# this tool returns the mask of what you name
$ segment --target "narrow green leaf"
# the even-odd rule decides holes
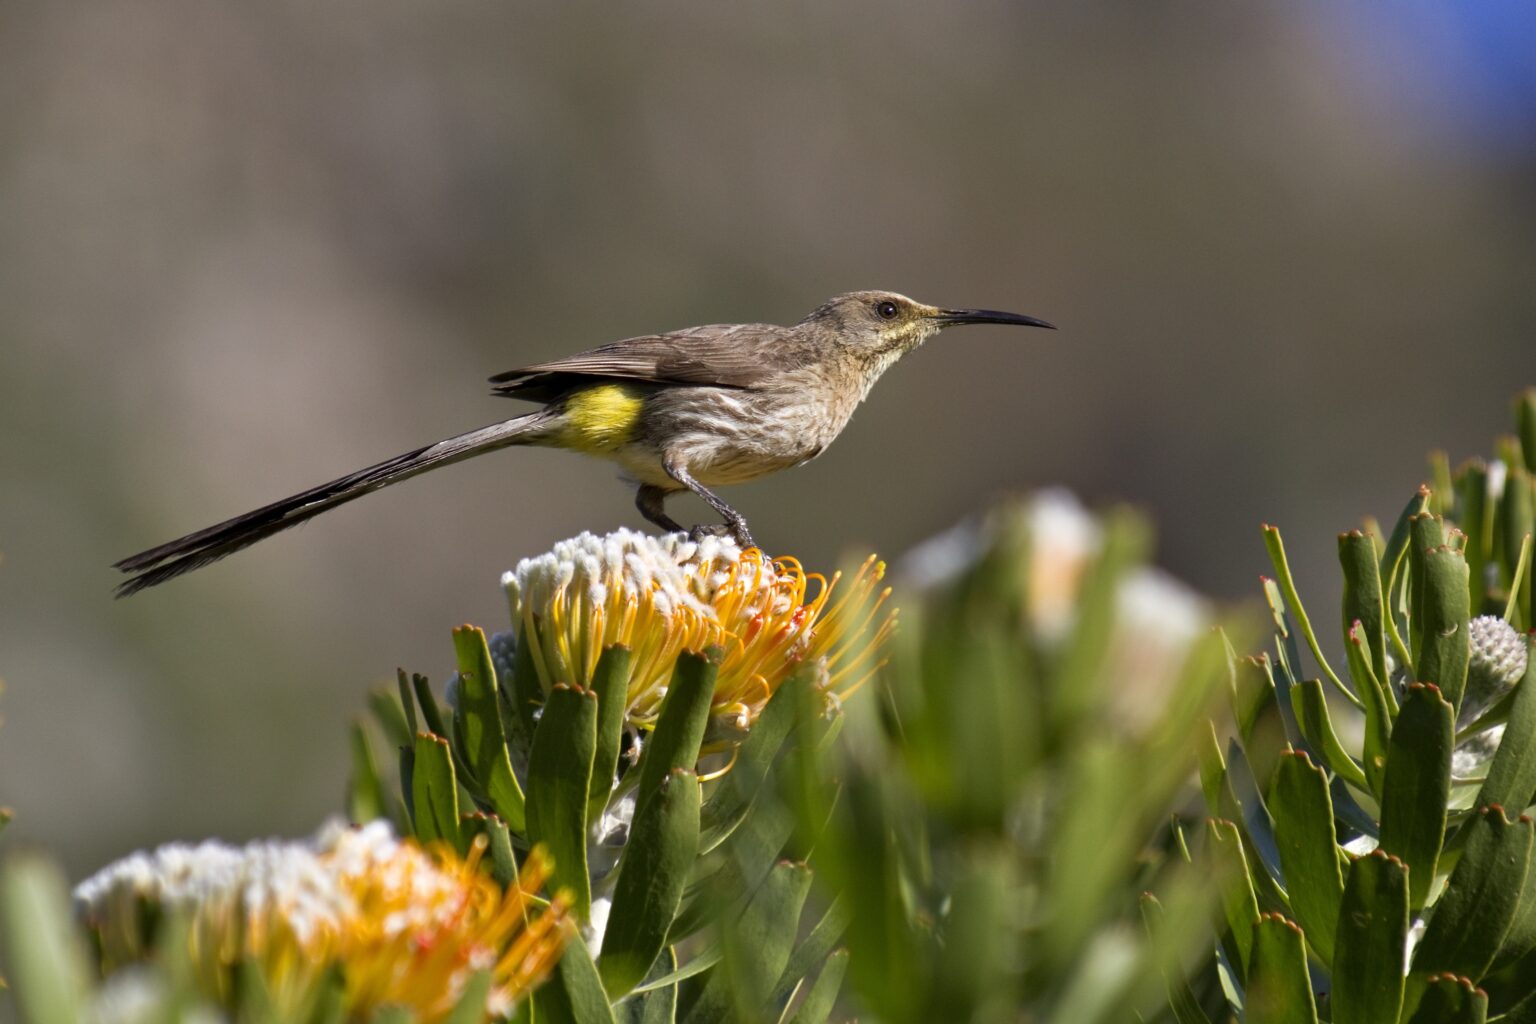
[[[616,1024],[674,1024],[679,993],[677,983],[664,981],[678,968],[675,948],[667,947],[656,960],[641,986],[624,999],[617,1001],[613,1007]]]
[[[1331,963],[1343,886],[1326,773],[1313,765],[1303,751],[1282,756],[1269,794],[1269,807],[1274,818],[1277,842],[1291,909],[1313,949],[1324,963]]]
[[[75,932],[67,884],[60,869],[35,854],[17,853],[0,866],[0,933],[6,954],[7,978],[20,1019],[36,1024],[74,1024],[87,1018],[84,1000],[88,992],[85,953]]]
[[[1418,656],[1423,644],[1424,602],[1427,591],[1424,557],[1427,552],[1445,545],[1446,538],[1443,520],[1427,511],[1411,518],[1409,523],[1410,531],[1409,547],[1407,552],[1409,615],[1409,643],[1414,656]],[[1419,679],[1416,669],[1409,678]]]
[[[398,697],[402,710],[402,715],[407,725],[408,731],[401,739],[399,746],[406,747],[413,745],[415,735],[421,730],[418,724],[413,693],[409,678],[404,669],[397,669],[397,681]],[[385,720],[386,715],[380,715],[381,722]],[[385,722],[387,729],[390,723]],[[379,712],[377,706],[374,711]]]
[[[632,990],[631,997],[640,994],[655,992],[671,987],[675,987],[678,983],[703,973],[719,963],[722,955],[719,944],[715,943],[700,950],[690,958],[686,964],[676,965],[654,978],[649,978],[643,983]],[[668,950],[675,950],[675,947],[669,946]]]
[[[704,852],[714,849],[742,822],[758,793],[769,770],[795,725],[798,701],[802,692],[815,686],[815,665],[806,665],[794,673],[780,685],[754,723],[747,737],[738,749],[735,763],[718,785],[702,812],[700,848]]]
[[[1279,530],[1265,523],[1263,530],[1264,540],[1276,573],[1276,579],[1284,598],[1286,608],[1294,619],[1314,658],[1328,680],[1354,705],[1361,708],[1362,702],[1339,678],[1326,659],[1300,599],[1288,563]]]
[[[491,986],[491,974],[489,970],[477,970],[467,981],[457,1004],[444,1020],[444,1024],[482,1024],[486,1016],[486,1006]]]
[[[1200,781],[1208,812],[1215,817],[1228,813],[1220,804],[1225,781],[1226,767],[1213,721],[1207,720],[1205,728],[1198,730],[1197,745],[1198,764]]]
[[[355,721],[350,731],[351,771],[347,789],[348,820],[355,824],[361,824],[387,816],[388,799],[366,729],[361,721]]]
[[[672,925],[669,941],[676,943],[691,935],[714,917],[728,914],[731,905],[743,903],[746,897],[755,890],[781,855],[795,828],[796,818],[781,804],[776,802],[758,806],[717,850],[712,862],[718,865],[711,873],[700,879],[686,892],[684,903]]]
[[[1168,946],[1166,911],[1159,900],[1152,893],[1144,893],[1140,901],[1144,925],[1151,943],[1150,948],[1157,961],[1164,980],[1169,1005],[1178,1024],[1211,1024],[1210,1018],[1201,1007],[1178,960]]]
[[[1416,1009],[1408,1019],[1408,1024],[1483,1024],[1487,1019],[1487,995],[1466,978],[1449,975],[1434,975],[1427,979],[1427,985]]]
[[[558,683],[551,691],[534,735],[530,754],[527,822],[530,841],[545,844],[554,862],[552,880],[555,887],[569,889],[573,895],[573,908],[582,920],[589,915],[591,898],[587,859],[587,802],[596,740],[597,700],[595,694]]]
[[[1248,974],[1247,998],[1243,1024],[1316,1024],[1317,1018],[1301,930],[1297,925],[1278,914],[1263,914],[1253,927],[1253,962]]]
[[[1520,442],[1526,470],[1536,476],[1536,387],[1528,387],[1516,396],[1514,403],[1517,435]]]
[[[1512,824],[1498,807],[1483,807],[1468,821],[1462,854],[1429,918],[1423,939],[1414,952],[1413,971],[1424,974],[1450,973],[1480,980],[1492,963],[1514,919],[1528,870],[1535,833],[1530,819],[1522,817]]]
[[[1520,611],[1522,597],[1526,604],[1530,604],[1530,581],[1536,572],[1533,566],[1533,533],[1526,533],[1522,540],[1507,601],[1502,614],[1504,620],[1513,624],[1517,621],[1516,616]],[[1518,621],[1527,625],[1532,621],[1529,611]]]
[[[1456,498],[1452,485],[1451,473],[1448,454],[1442,449],[1432,449],[1428,455],[1431,485],[1431,502],[1430,511],[1438,516],[1447,517],[1452,515]]]
[[[1330,770],[1361,790],[1368,789],[1367,777],[1361,767],[1344,749],[1333,727],[1322,682],[1313,679],[1300,681],[1290,689],[1292,705],[1302,733],[1313,750]]]
[[[486,836],[492,878],[505,889],[518,879],[518,869],[508,827],[505,822],[493,815],[477,812],[467,817],[462,826],[476,835]]]
[[[420,674],[411,674],[411,686],[417,703],[421,711],[422,719],[426,726],[426,730],[438,736],[447,738],[450,734],[440,708],[432,691],[428,677]]]
[[[1519,809],[1529,807],[1536,796],[1536,742],[1504,742],[1499,745],[1477,799],[1478,805],[1495,805]],[[1509,738],[1536,737],[1536,638],[1528,635],[1526,639],[1527,668],[1515,689],[1505,733]]]
[[[1379,850],[1355,860],[1348,870],[1336,932],[1331,1003],[1335,1024],[1396,1024],[1403,1000],[1403,961],[1409,923],[1408,868],[1402,861]]]
[[[685,1024],[704,1024],[762,1017],[767,1009],[767,999],[788,961],[796,933],[800,912],[811,885],[811,870],[803,863],[781,862],[774,867],[735,922],[723,922],[723,959],[710,975],[696,999],[683,1017]]]
[[[1252,937],[1260,915],[1239,830],[1233,822],[1215,818],[1207,820],[1208,851],[1213,861],[1214,874],[1220,883],[1222,908],[1231,938],[1236,947],[1238,962],[1245,973],[1250,970],[1252,961]]]
[[[1339,556],[1344,578],[1342,617],[1344,630],[1347,635],[1354,623],[1360,623],[1362,639],[1369,654],[1369,664],[1376,680],[1381,684],[1388,680],[1384,602],[1374,542],[1371,537],[1358,530],[1338,535]],[[1366,681],[1356,678],[1356,690],[1364,695]]]
[[[645,746],[640,762],[636,815],[640,813],[646,800],[660,791],[662,781],[675,769],[694,770],[708,720],[718,666],[718,652],[700,653],[685,652],[678,657],[656,726]]]
[[[579,935],[572,935],[564,952],[546,982],[533,991],[534,1018],[537,1024],[614,1024],[614,1015],[589,951]],[[555,700],[553,690],[550,696],[551,705]],[[595,713],[595,699],[591,703]],[[530,791],[530,809],[533,796]],[[562,683],[553,689],[561,689]]]
[[[1364,679],[1365,711],[1366,722],[1362,739],[1363,766],[1373,794],[1380,796],[1393,718],[1399,710],[1388,686],[1378,681],[1366,660],[1356,622],[1345,637],[1346,654],[1352,668]]]
[[[636,817],[620,863],[607,930],[598,963],[599,972],[611,999],[621,997],[641,981],[661,950],[674,920],[698,848],[700,793],[696,774],[679,768],[663,781],[660,793],[653,798],[637,802],[642,810]]]
[[[825,962],[814,983],[792,1016],[788,1018],[786,1024],[824,1024],[833,1010],[848,965],[849,953],[845,948],[832,953]]]
[[[1384,594],[1390,597],[1401,577],[1401,565],[1409,546],[1412,520],[1429,509],[1430,493],[1428,487],[1421,485],[1400,514],[1388,539],[1381,563],[1381,576],[1385,581]]]
[[[1528,573],[1519,587],[1515,585],[1516,568],[1524,537],[1536,530],[1536,500],[1533,496],[1532,475],[1522,467],[1513,467],[1507,472],[1501,506],[1502,540],[1501,582],[1511,590],[1511,598],[1519,616],[1519,621],[1528,627],[1531,623],[1531,577]]]
[[[610,645],[602,650],[594,667],[590,688],[598,697],[598,718],[596,730],[596,743],[589,801],[589,818],[600,815],[612,793],[617,771],[628,699],[628,686],[631,673],[631,651],[622,645]]]
[[[1410,904],[1415,908],[1425,905],[1443,841],[1450,784],[1449,763],[1453,737],[1454,712],[1433,684],[1416,683],[1409,685],[1391,737],[1383,788],[1381,812],[1381,849],[1402,859],[1410,866]]]
[[[406,712],[402,707],[399,696],[386,689],[380,688],[370,692],[367,699],[369,707],[380,726],[388,743],[395,747],[410,745],[416,732],[413,715],[408,719]]]
[[[1459,470],[1456,489],[1458,507],[1456,521],[1459,527],[1466,535],[1465,553],[1468,566],[1469,588],[1469,606],[1475,615],[1481,613],[1485,598],[1485,570],[1492,556],[1493,503],[1488,500],[1488,472],[1486,463],[1479,459],[1467,461]]]
[[[839,899],[829,906],[822,917],[807,936],[796,946],[777,983],[770,1003],[776,1005],[788,1002],[799,983],[826,960],[847,930],[851,917],[843,900]]]
[[[536,731],[538,710],[543,707],[546,697],[539,675],[533,649],[538,640],[531,635],[532,625],[530,621],[523,623],[517,634],[513,650],[512,662],[513,666],[509,680],[504,680],[514,717],[531,747],[532,738]]]
[[[1468,572],[1466,562],[1461,553],[1443,545],[1422,553],[1424,580],[1418,609],[1420,616],[1419,643],[1414,652],[1415,677],[1418,681],[1435,683],[1453,708],[1459,708],[1466,682],[1469,654]]]
[[[413,767],[411,778],[414,835],[423,843],[446,841],[461,853],[465,852],[459,826],[458,788],[447,739],[430,733],[419,733],[415,739]]]
[[[513,772],[502,722],[498,684],[485,634],[478,627],[462,626],[453,630],[459,677],[457,725],[464,744],[463,755],[492,810],[515,831],[522,832],[526,826],[524,794]]]

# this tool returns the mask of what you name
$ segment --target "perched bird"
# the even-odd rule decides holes
[[[202,566],[353,499],[418,474],[514,444],[561,448],[613,460],[637,487],[636,505],[646,519],[668,531],[683,529],[663,508],[668,494],[691,489],[725,519],[722,527],[695,527],[695,533],[727,531],[745,546],[754,546],[745,518],[709,488],[751,480],[814,459],[841,433],[855,409],[886,369],[944,327],[965,324],[1004,324],[1052,328],[1046,321],[1014,313],[932,307],[892,292],[862,291],[836,296],[791,327],[762,324],[709,325],[619,341],[575,355],[502,373],[490,378],[496,394],[540,403],[539,409],[414,450],[122,560],[114,567],[134,575],[116,589],[123,597]]]

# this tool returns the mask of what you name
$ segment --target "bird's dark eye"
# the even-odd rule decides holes
[[[882,318],[888,320],[894,319],[899,312],[897,304],[891,301],[882,301],[877,304],[875,308],[878,315]]]

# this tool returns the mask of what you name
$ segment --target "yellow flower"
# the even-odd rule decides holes
[[[587,686],[602,649],[618,643],[633,652],[626,717],[630,724],[645,728],[655,721],[678,654],[718,646],[722,654],[712,714],[741,728],[748,728],[780,684],[801,662],[817,662],[825,670],[822,691],[838,699],[851,695],[878,668],[877,653],[894,626],[894,612],[884,610],[889,589],[881,587],[885,566],[871,556],[840,590],[840,575],[807,574],[794,558],[770,559],[757,549],[742,550],[729,539],[709,538],[696,543],[679,534],[656,537],[623,529],[602,537],[586,533],[556,546],[548,555],[525,560],[502,578],[521,638],[532,638],[531,653],[544,690],[559,682]]]
[[[233,997],[231,966],[248,959],[257,965],[278,1009],[297,1012],[334,970],[340,974],[349,1019],[365,1020],[384,1006],[406,1006],[422,1021],[442,1020],[456,1007],[473,975],[485,970],[492,976],[486,1013],[502,1017],[539,981],[559,957],[567,935],[563,897],[538,910],[534,894],[547,877],[549,865],[537,850],[527,861],[518,884],[504,891],[480,869],[484,840],[464,859],[445,847],[423,848],[413,841],[396,839],[383,821],[357,829],[331,824],[309,843],[255,842],[241,849],[210,841],[197,846],[174,845],[130,856],[78,886],[75,898],[98,936],[106,970],[154,953],[142,929],[144,905],[187,915],[189,956],[203,990],[227,1006]]]

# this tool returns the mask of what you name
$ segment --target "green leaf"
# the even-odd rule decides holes
[[[1429,507],[1429,490],[1422,485],[1400,515],[1382,557],[1383,594],[1386,605],[1386,624],[1389,642],[1401,666],[1411,666],[1411,656],[1400,632],[1399,619],[1405,615],[1408,603],[1407,596],[1410,572],[1406,571],[1409,565],[1408,550],[1411,545],[1412,521]]]
[[[1466,535],[1465,554],[1468,566],[1469,588],[1469,606],[1475,615],[1481,613],[1485,598],[1485,572],[1492,555],[1493,504],[1488,499],[1488,472],[1486,463],[1477,458],[1461,466],[1457,480],[1457,524]]]
[[[397,669],[397,685],[399,702],[402,709],[402,715],[408,730],[397,745],[407,748],[413,744],[415,735],[421,730],[418,724],[413,693],[409,678],[404,669]],[[379,716],[387,730],[391,727],[385,712]],[[381,710],[375,705],[376,715]]]
[[[379,773],[367,732],[361,721],[355,721],[350,731],[350,741],[352,769],[347,788],[348,819],[355,824],[361,824],[387,816],[388,800],[384,785]]]
[[[1336,932],[1331,1005],[1335,1024],[1396,1024],[1403,1000],[1403,960],[1409,923],[1408,868],[1402,861],[1379,850],[1353,861],[1347,875]]]
[[[462,854],[465,850],[459,826],[458,788],[447,739],[430,733],[419,733],[415,740],[413,766],[411,774],[413,824],[416,838],[424,843],[439,841],[447,842]]]
[[[1329,769],[1361,790],[1368,789],[1367,778],[1360,765],[1344,750],[1333,727],[1322,682],[1314,679],[1301,681],[1290,688],[1292,705],[1302,733],[1314,752],[1318,754]]]
[[[1268,804],[1275,821],[1276,838],[1291,908],[1312,947],[1326,964],[1332,961],[1339,909],[1343,893],[1343,880],[1339,865],[1339,850],[1335,839],[1332,808],[1325,771],[1314,766],[1305,753],[1282,755],[1270,792]]]
[[[678,942],[695,932],[713,917],[730,913],[731,905],[744,903],[747,896],[754,891],[778,859],[793,834],[796,823],[795,816],[779,802],[760,803],[708,861],[709,868],[685,894],[684,905],[673,923],[669,941]]]
[[[422,719],[426,726],[426,730],[438,736],[446,738],[450,735],[440,708],[432,691],[428,677],[420,674],[411,674],[411,687],[421,711]]]
[[[1356,622],[1345,637],[1346,654],[1353,670],[1364,680],[1365,710],[1365,726],[1363,738],[1363,766],[1373,794],[1379,798],[1385,769],[1385,764],[1393,718],[1399,710],[1389,688],[1378,681],[1365,659],[1365,654]]]
[[[1417,605],[1420,616],[1419,643],[1414,652],[1415,677],[1418,681],[1435,683],[1453,708],[1459,708],[1466,683],[1469,655],[1468,568],[1461,552],[1441,545],[1422,554],[1423,578],[1422,593]]]
[[[1449,975],[1435,975],[1427,980],[1427,986],[1415,1011],[1408,1019],[1408,1024],[1483,1024],[1487,1019],[1487,995],[1466,978]]]
[[[1461,856],[1434,908],[1413,959],[1413,971],[1423,974],[1450,973],[1480,980],[1492,963],[1514,918],[1528,870],[1535,831],[1529,818],[1521,818],[1511,824],[1499,807],[1482,807],[1465,826],[1466,837]]]
[[[1411,518],[1409,546],[1407,554],[1408,574],[1408,594],[1410,614],[1408,623],[1410,647],[1416,657],[1423,645],[1424,601],[1427,593],[1424,557],[1428,551],[1445,546],[1446,540],[1443,519],[1427,511]],[[1418,679],[1416,669],[1409,678]]]
[[[1353,623],[1360,622],[1362,638],[1369,653],[1368,661],[1378,685],[1388,680],[1384,602],[1374,542],[1371,537],[1358,530],[1338,535],[1339,556],[1344,578],[1342,617],[1344,632],[1349,633]],[[1356,690],[1364,695],[1366,682],[1356,677]]]
[[[85,953],[74,930],[69,893],[64,876],[57,867],[32,853],[15,853],[0,869],[0,932],[6,953],[7,975],[21,1019],[36,1024],[74,1024],[87,1018],[83,1001],[88,991]]]
[[[605,808],[613,790],[622,741],[632,660],[630,649],[621,645],[610,645],[602,650],[594,667],[590,688],[598,697],[598,718],[596,730],[596,742],[589,800],[589,817],[596,819]]]
[[[444,1024],[481,1024],[485,1019],[487,1001],[491,986],[491,972],[487,970],[478,970],[468,979],[455,1007],[444,1020]]]
[[[591,899],[587,859],[587,805],[596,739],[597,699],[594,693],[559,684],[553,687],[533,737],[528,776],[527,826],[531,841],[545,845],[554,862],[552,878],[554,886],[571,890],[574,909],[582,920],[589,916]]]
[[[812,880],[811,871],[805,864],[785,861],[775,866],[736,921],[723,923],[723,959],[710,974],[701,991],[683,1018],[684,1024],[704,1024],[762,1017],[767,1008],[767,999],[789,959],[801,911]]]
[[[702,653],[685,652],[679,655],[655,728],[645,746],[640,761],[636,816],[642,812],[645,801],[660,792],[662,781],[675,769],[694,771],[708,720],[719,661],[718,652]]]
[[[526,827],[524,794],[513,772],[502,722],[498,685],[490,652],[483,631],[473,626],[462,626],[453,630],[459,677],[457,722],[464,746],[463,755],[492,810],[515,831],[522,832]]]
[[[1348,689],[1332,669],[1324,655],[1301,601],[1290,570],[1279,530],[1265,523],[1263,527],[1264,540],[1276,573],[1276,579],[1284,598],[1286,608],[1294,619],[1316,662],[1322,670],[1325,677],[1356,707],[1362,707],[1361,699]]]
[[[546,696],[541,683],[533,650],[538,640],[532,633],[533,624],[531,618],[524,622],[516,637],[513,654],[513,667],[510,680],[504,681],[507,685],[514,718],[530,744],[537,727],[537,712],[544,704]]]
[[[1528,387],[1517,396],[1514,403],[1517,434],[1523,455],[1525,468],[1531,474],[1536,475],[1536,387]]]
[[[410,745],[417,730],[415,726],[414,715],[408,718],[398,694],[382,688],[369,692],[368,704],[388,743],[395,747]],[[400,677],[405,678],[402,670]],[[400,692],[405,692],[403,685]]]
[[[598,963],[599,973],[611,998],[619,998],[640,982],[662,949],[678,908],[698,848],[700,793],[695,773],[678,768],[664,781],[657,797],[637,802],[642,810],[636,817],[620,863],[607,930]]]
[[[1528,572],[1519,588],[1515,586],[1515,572],[1524,537],[1536,530],[1536,500],[1533,496],[1532,475],[1522,467],[1512,467],[1507,474],[1501,505],[1502,540],[1501,582],[1511,590],[1511,598],[1521,623],[1531,625],[1532,577]]]
[[[1208,812],[1214,817],[1236,813],[1236,808],[1229,810],[1222,807],[1222,796],[1225,789],[1226,768],[1214,722],[1207,719],[1205,727],[1197,730],[1197,754],[1200,783]]]
[[[798,985],[826,960],[845,933],[850,922],[850,915],[844,902],[840,899],[831,904],[809,934],[796,946],[777,983],[770,1002],[775,1005],[788,1002]]]
[[[463,820],[460,827],[475,835],[485,835],[487,842],[492,878],[504,888],[514,884],[518,877],[518,869],[507,824],[497,817],[483,812],[476,812]]]
[[[703,853],[714,849],[741,823],[756,797],[775,759],[795,725],[798,700],[815,686],[816,669],[814,665],[805,665],[782,683],[754,722],[751,730],[738,749],[736,759],[731,769],[723,778],[702,811],[700,848]]]
[[[1497,805],[1510,808],[1522,809],[1529,806],[1536,795],[1536,742],[1500,742],[1477,799],[1478,805]],[[1505,735],[1516,739],[1536,737],[1536,638],[1526,636],[1527,668],[1514,693]]]
[[[678,998],[678,985],[664,980],[677,969],[676,950],[668,946],[656,960],[642,985],[628,997],[615,1003],[613,1008],[616,1024],[674,1024]]]
[[[1213,872],[1221,887],[1221,902],[1229,933],[1237,949],[1239,964],[1246,973],[1252,965],[1252,937],[1260,915],[1239,830],[1232,821],[1212,818],[1207,820],[1208,849],[1213,861]]]
[[[1408,688],[1392,734],[1382,794],[1380,848],[1400,858],[1410,866],[1410,897],[1413,908],[1423,907],[1430,890],[1443,841],[1450,784],[1449,763],[1453,737],[1454,712],[1433,684],[1413,683]]]
[[[573,935],[547,981],[536,989],[533,995],[534,1017],[537,1024],[613,1024],[614,1016],[596,968],[585,944],[579,935]],[[553,690],[550,696],[551,705],[555,699]],[[530,786],[530,810],[532,806],[532,790]],[[562,688],[563,684],[557,684],[555,690]],[[595,712],[595,700],[590,702]]]
[[[848,965],[849,953],[845,948],[832,953],[827,959],[811,988],[791,1017],[787,1018],[786,1024],[824,1024],[833,1010]]]
[[[1253,962],[1248,972],[1244,1024],[1316,1024],[1317,1018],[1301,929],[1279,914],[1265,914],[1254,924],[1252,938]]]
[[[1152,893],[1144,893],[1141,898],[1142,918],[1155,956],[1164,979],[1168,1002],[1178,1024],[1211,1024],[1209,1016],[1204,1012],[1179,963],[1178,958],[1168,946],[1168,928],[1167,915],[1160,901]]]

